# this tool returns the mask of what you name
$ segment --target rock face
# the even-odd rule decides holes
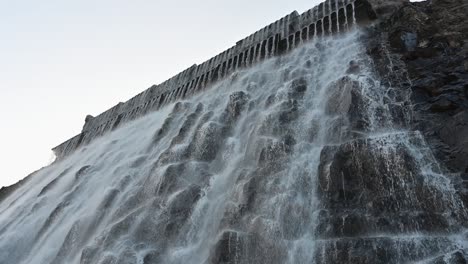
[[[409,0],[385,1],[387,0],[369,0],[369,2],[372,6],[378,17],[383,18],[384,18],[391,15],[399,9],[403,4],[408,3],[409,3]]]
[[[422,144],[420,135],[402,133],[375,138],[355,140],[337,147],[327,147],[322,152],[319,170],[319,194],[323,208],[319,216],[320,224],[316,230],[318,238],[327,242],[320,242],[320,249],[324,255],[317,258],[326,263],[407,263],[452,250],[453,246],[447,237],[404,237],[410,234],[457,234],[466,227],[452,224],[455,222],[460,223],[466,222],[466,214],[462,211],[463,205],[459,200],[451,198],[449,192],[441,186],[449,184],[446,179],[441,178],[428,181],[427,176],[420,169],[420,162],[410,153],[418,144]],[[412,192],[408,192],[408,188],[412,188]],[[329,244],[333,241],[333,247]]]
[[[387,81],[412,84],[404,86],[411,90],[411,101],[414,113],[413,128],[422,132],[437,157],[448,171],[462,175],[462,180],[465,180],[468,168],[468,70],[466,66],[468,58],[468,6],[465,0],[435,0],[430,2],[408,3],[379,25],[372,34],[381,41],[388,41],[389,45],[385,51],[379,48],[377,42],[373,42],[369,47],[370,53],[378,63],[381,74],[388,77]],[[388,51],[397,63],[392,70],[394,75],[390,77],[384,65],[386,53]],[[388,38],[381,33],[388,34]]]

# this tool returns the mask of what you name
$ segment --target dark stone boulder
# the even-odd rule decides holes
[[[88,174],[91,168],[91,165],[87,165],[82,167],[75,173],[75,179],[78,180],[87,174]]]
[[[327,100],[325,107],[325,113],[332,115],[346,114],[350,111],[352,102],[352,94],[357,93],[356,89],[359,85],[359,83],[346,76],[331,84],[327,88],[328,93]],[[354,102],[353,106],[358,105],[358,102]]]
[[[302,99],[304,95],[307,90],[307,81],[303,78],[298,78],[294,80],[293,81],[289,88],[288,93],[288,97],[291,99]]]
[[[292,99],[291,100],[283,101],[279,107],[280,107],[279,114],[278,112],[278,117],[279,125],[283,127],[285,127],[295,120],[299,117],[299,112],[300,104],[298,100]]]
[[[192,113],[187,116],[180,129],[179,130],[178,134],[173,138],[171,142],[171,146],[182,143],[185,139],[186,140],[189,135],[190,132],[195,125],[198,119],[203,112],[204,106],[203,104],[199,103],[196,108]]]
[[[375,129],[379,126],[383,126],[388,121],[401,121],[404,117],[404,110],[401,104],[376,105],[371,98],[363,97],[361,89],[361,83],[348,76],[345,76],[332,83],[326,88],[328,92],[327,98],[324,102],[324,106],[325,114],[329,116],[330,120],[327,124],[329,127],[328,136],[329,140],[341,139],[337,142],[358,137]],[[391,114],[387,114],[385,107],[390,108]],[[376,119],[378,122],[371,122],[371,118]]]
[[[325,147],[322,153],[319,169],[318,194],[323,209],[317,230],[318,235],[324,237],[331,237],[371,235],[380,233],[435,232],[457,232],[461,227],[450,223],[457,221],[463,223],[466,216],[458,214],[462,205],[453,202],[451,194],[447,195],[445,189],[438,185],[443,183],[429,183],[427,177],[420,168],[420,163],[411,153],[413,147],[406,142],[415,142],[419,141],[417,134],[409,135],[401,134],[381,137],[373,139],[359,139],[337,146]]]
[[[185,171],[185,167],[183,163],[173,164],[169,165],[166,169],[160,176],[159,181],[156,187],[156,194],[163,197],[167,197],[178,189],[184,187],[185,183],[183,176],[183,174]]]
[[[199,161],[207,162],[211,161],[215,159],[225,139],[225,128],[222,124],[215,122],[210,121],[200,126],[196,131],[193,139],[190,144],[188,153],[190,153],[190,156],[194,158]]]
[[[395,13],[393,15],[389,20],[391,24],[391,30],[389,30],[389,40],[391,47],[401,52],[408,52],[415,51],[418,46],[420,41],[423,41],[424,37],[418,30],[423,27],[425,23],[429,20],[429,16],[422,10],[416,6],[407,4],[405,5]]]
[[[161,256],[160,252],[159,252],[155,250],[146,254],[144,258],[143,259],[143,264],[152,264],[161,263]]]
[[[250,98],[248,94],[242,91],[232,93],[229,97],[229,100],[228,104],[226,108],[226,112],[227,112],[230,119],[234,120],[238,118],[243,110],[247,104]]]
[[[168,206],[168,213],[172,216],[171,219],[175,219],[180,216],[185,219],[189,216],[195,204],[202,196],[202,192],[199,186],[195,185],[191,185],[176,195],[170,202]]]
[[[271,140],[267,141],[265,146],[262,149],[259,156],[258,165],[261,167],[263,167],[285,159],[290,154],[291,154],[296,143],[295,139],[291,135],[287,135],[280,140],[276,141]]]
[[[404,4],[409,2],[409,0],[394,0],[390,1],[386,0],[366,0],[371,4],[372,8],[378,17],[382,18],[392,14],[399,8]]]

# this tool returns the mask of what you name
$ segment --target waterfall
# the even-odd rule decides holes
[[[422,135],[407,126],[409,107],[406,91],[384,85],[374,70],[363,43],[364,33],[354,30],[341,35],[315,38],[281,57],[273,57],[250,68],[241,69],[194,97],[172,104],[125,125],[78,150],[70,156],[39,171],[0,204],[0,263],[146,263],[403,263],[430,260],[465,248],[463,241],[463,224],[467,219],[466,211],[449,178],[438,164]]]
[[[322,18],[321,20],[321,24],[322,36],[326,35],[325,34],[325,28],[324,26],[325,18]],[[324,17],[326,13],[326,11],[325,2],[322,6],[322,13]]]
[[[338,0],[335,0],[335,4],[336,20],[336,25],[338,34],[340,32],[340,28],[341,26],[339,20],[340,22],[339,15],[339,5]]]
[[[357,19],[356,21],[355,7],[355,3],[353,0],[352,5],[352,13],[353,21],[353,25],[356,25]]]
[[[344,13],[344,18],[345,22],[343,26],[343,27],[345,31],[348,30],[348,21],[347,6],[348,4],[346,0],[344,3],[344,9],[343,7]]]

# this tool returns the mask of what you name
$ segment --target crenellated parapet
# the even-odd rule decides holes
[[[115,129],[122,124],[135,119],[177,100],[186,98],[205,89],[212,84],[223,79],[228,75],[242,68],[249,67],[268,58],[281,55],[310,40],[321,36],[343,32],[358,24],[366,24],[380,16],[384,16],[407,0],[328,0],[301,14],[295,11],[263,28],[236,43],[236,45],[199,65],[194,65],[159,85],[154,85],[124,103],[120,103],[108,110],[95,117],[88,117],[81,133],[58,146],[53,149],[57,159],[63,158],[78,148],[87,144],[97,137]]]

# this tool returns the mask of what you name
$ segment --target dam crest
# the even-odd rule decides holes
[[[154,85],[125,102],[118,104],[95,117],[87,116],[85,124],[80,134],[73,137],[52,149],[58,160],[62,159],[72,153],[77,149],[88,144],[95,139],[115,129],[123,124],[157,110],[166,105],[177,100],[184,99],[202,91],[209,86],[225,78],[232,73],[242,68],[246,68],[271,57],[280,56],[294,49],[303,43],[318,37],[344,32],[357,25],[366,25],[380,17],[391,13],[403,3],[409,1],[399,0],[384,1],[380,0],[328,0],[300,14],[296,11],[289,14],[239,41],[232,47],[204,62],[199,65],[194,65],[162,83],[158,85]]]

